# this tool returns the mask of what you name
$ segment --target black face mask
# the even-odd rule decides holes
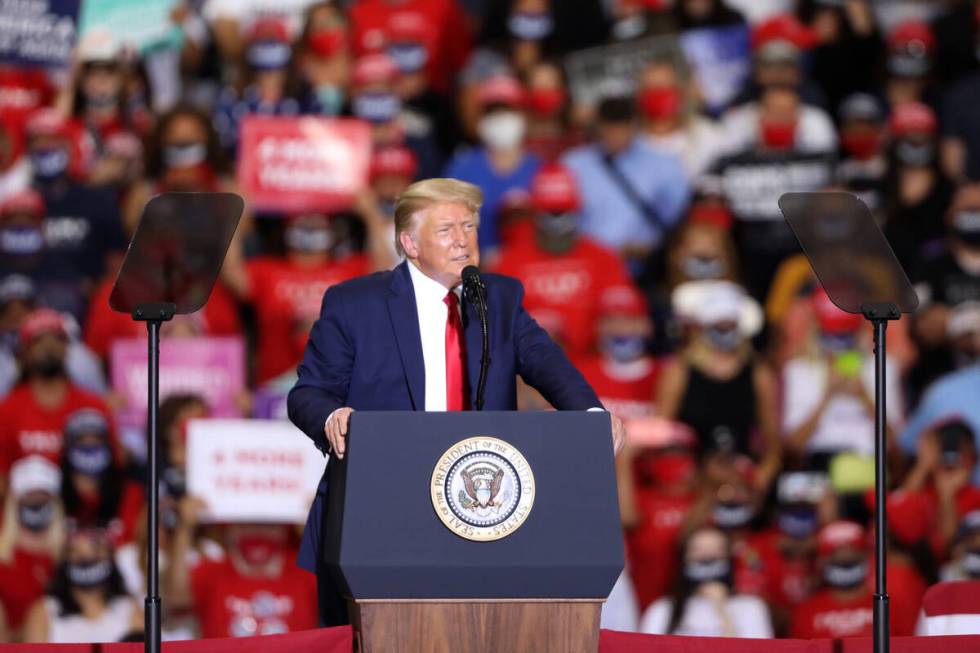
[[[980,245],[980,209],[964,209],[955,214],[952,221],[952,226],[957,239],[970,246],[976,247]]]
[[[713,582],[720,582],[730,587],[732,583],[733,572],[731,560],[727,558],[716,558],[712,559],[685,562],[683,570],[684,578],[693,585],[698,585]]]
[[[868,566],[866,562],[861,560],[853,561],[836,561],[828,564],[824,567],[823,576],[826,583],[831,587],[838,589],[852,589],[858,587],[866,580],[868,571]]]
[[[97,587],[107,582],[112,572],[112,563],[108,560],[90,559],[67,564],[67,573],[69,581],[72,585],[84,589],[88,589]]]
[[[30,531],[37,533],[45,531],[52,522],[54,517],[54,502],[49,500],[39,504],[18,504],[18,520],[21,526]]]
[[[63,358],[56,354],[46,354],[39,358],[28,362],[26,366],[28,375],[44,379],[52,379],[65,375],[65,364]]]

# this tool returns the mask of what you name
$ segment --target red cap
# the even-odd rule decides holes
[[[537,172],[532,180],[530,190],[532,208],[537,211],[551,213],[560,213],[577,211],[581,205],[577,185],[577,181],[573,174],[562,164],[555,162],[543,165]]]
[[[924,132],[933,135],[937,129],[937,121],[934,111],[927,105],[917,102],[906,102],[895,107],[892,112],[890,123],[892,135],[898,137],[914,132]]]
[[[647,317],[649,313],[647,303],[645,299],[638,289],[630,285],[622,285],[609,288],[601,294],[599,310],[601,316],[619,315],[635,317]]]
[[[821,331],[826,333],[839,334],[850,333],[858,329],[861,323],[861,316],[845,312],[836,306],[822,287],[817,287],[811,297],[813,309]]]
[[[818,39],[816,33],[801,22],[793,14],[782,14],[773,17],[757,25],[753,31],[751,39],[753,49],[757,50],[765,45],[774,41],[786,41],[800,49],[809,49],[816,45]]]
[[[713,225],[725,230],[730,229],[733,223],[733,216],[730,210],[725,206],[714,203],[699,203],[692,206],[688,215],[688,221],[692,223]]]
[[[31,342],[40,335],[51,333],[64,338],[68,337],[63,316],[53,309],[45,308],[38,308],[24,318],[19,331],[19,339],[22,346]]]
[[[43,218],[46,209],[42,195],[33,189],[28,188],[17,192],[13,194],[0,204],[0,214],[5,215],[16,212],[21,213],[26,213]]]
[[[827,556],[844,547],[851,547],[862,550],[866,548],[867,542],[865,529],[860,525],[854,522],[842,520],[837,520],[826,525],[818,532],[817,539],[818,552],[821,557]]]
[[[270,18],[265,18],[256,22],[249,33],[248,41],[267,40],[279,41],[286,43],[290,43],[290,38],[288,30],[286,26],[281,20]]]
[[[418,167],[417,159],[412,151],[406,147],[399,145],[392,145],[379,148],[373,152],[371,162],[371,177],[375,178],[384,175],[403,175],[413,179],[416,175]]]
[[[379,83],[389,83],[395,80],[400,72],[396,61],[388,55],[380,53],[369,54],[356,60],[353,67],[352,78],[354,86],[364,86]]]
[[[517,79],[509,75],[494,75],[483,82],[480,86],[477,94],[479,103],[484,106],[491,104],[502,104],[514,107],[520,107],[524,104],[525,92],[523,87]]]
[[[40,136],[49,136],[69,138],[71,136],[68,118],[61,112],[53,108],[45,107],[37,110],[32,113],[25,123],[25,132],[29,137]]]
[[[936,45],[935,37],[928,23],[914,19],[901,22],[894,27],[888,37],[888,45],[890,49],[902,49],[917,44],[921,47],[924,53],[932,52]]]
[[[928,536],[934,515],[934,505],[925,493],[901,490],[892,491],[887,497],[886,506],[888,529],[898,540],[907,545],[914,545]],[[875,494],[874,489],[869,489],[865,494],[865,503],[870,511],[875,512]]]

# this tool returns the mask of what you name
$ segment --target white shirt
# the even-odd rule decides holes
[[[419,331],[424,362],[425,392],[425,411],[445,411],[447,407],[445,336],[448,314],[448,308],[445,299],[449,291],[442,284],[427,276],[412,262],[407,263],[413,285],[419,324]],[[454,291],[460,298],[460,286],[455,286]]]
[[[762,638],[770,638],[774,636],[769,612],[765,604],[760,598],[749,595],[734,595],[727,599],[724,608],[728,615],[728,621],[734,630],[733,637]],[[725,627],[714,604],[707,598],[699,596],[692,596],[687,600],[682,617],[673,635],[720,637],[726,636]],[[653,603],[645,612],[640,623],[640,632],[650,634],[667,634],[672,605],[672,598],[664,597]]]

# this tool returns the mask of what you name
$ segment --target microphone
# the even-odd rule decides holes
[[[464,295],[475,307],[481,323],[482,343],[482,350],[480,370],[475,407],[477,411],[483,409],[488,369],[490,362],[487,311],[486,289],[477,267],[472,265],[465,266],[461,273]]]

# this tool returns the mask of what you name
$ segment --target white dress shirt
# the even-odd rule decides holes
[[[448,313],[448,307],[444,300],[449,291],[442,284],[427,276],[409,260],[407,265],[414,290],[424,365],[425,391],[425,411],[445,411],[447,407],[445,336]],[[460,285],[453,289],[460,299]]]

